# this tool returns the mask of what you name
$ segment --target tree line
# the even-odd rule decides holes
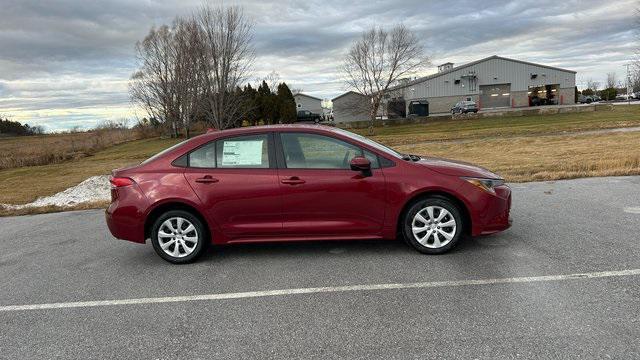
[[[247,84],[255,56],[252,44],[253,24],[244,14],[240,7],[215,7],[205,5],[188,17],[177,17],[171,25],[165,25],[152,29],[144,39],[136,44],[138,68],[131,77],[130,90],[132,100],[142,108],[155,123],[166,125],[176,137],[181,130],[188,137],[191,123],[195,121],[204,121],[214,128],[223,129],[240,126],[246,123],[251,125],[294,122],[296,118],[295,102],[288,86],[284,83],[271,87],[264,81],[255,87]],[[419,38],[403,25],[398,25],[389,31],[376,27],[364,32],[353,44],[344,60],[343,71],[348,86],[362,94],[365,100],[353,107],[364,107],[369,114],[372,124],[377,115],[383,99],[392,86],[401,79],[422,70],[430,62],[423,52]]]
[[[623,82],[619,80],[614,72],[611,72],[606,74],[606,81],[604,85],[604,89],[600,89],[601,83],[589,78],[586,88],[580,91],[580,94],[587,96],[597,95],[604,100],[613,100],[620,94],[627,94],[628,89]],[[629,82],[628,86],[632,92],[640,92],[640,70],[633,69],[626,81]]]
[[[17,121],[12,121],[8,119],[4,119],[0,118],[0,134],[4,135],[21,136],[38,135],[44,133],[44,129],[40,126],[31,126],[25,123],[24,125]]]

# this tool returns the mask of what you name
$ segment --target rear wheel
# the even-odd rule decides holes
[[[434,196],[417,201],[410,207],[405,216],[403,223],[403,232],[406,240],[417,250],[423,253],[430,254],[440,254],[448,251],[457,244],[463,231],[463,221],[460,210],[450,201],[444,197]]]
[[[195,216],[189,212],[181,210],[171,210],[161,215],[155,222],[152,228],[152,234],[151,238],[153,247],[157,254],[165,260],[175,264],[188,263],[193,261],[203,253],[207,246],[207,233],[205,228],[201,221]]]

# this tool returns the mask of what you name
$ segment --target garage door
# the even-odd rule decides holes
[[[499,84],[495,85],[483,85],[479,86],[480,94],[480,106],[484,109],[489,108],[506,107],[510,107],[510,84]]]

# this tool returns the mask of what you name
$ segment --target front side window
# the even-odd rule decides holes
[[[267,134],[240,136],[231,138],[221,139],[216,142],[216,156],[218,168],[269,168],[269,143]]]
[[[401,158],[404,156],[396,151],[388,147],[363,136],[343,129],[337,129],[337,128],[333,130],[342,134],[354,140],[362,142],[374,148],[387,154],[393,155],[394,157]]]
[[[364,151],[359,147],[337,139],[320,135],[301,133],[284,133],[280,135],[285,159],[286,167],[292,169],[350,169],[350,160],[357,156],[365,156],[372,162],[372,168],[378,168],[378,160],[376,155],[368,151]]]

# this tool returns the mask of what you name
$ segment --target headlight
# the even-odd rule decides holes
[[[482,178],[462,177],[462,179],[468,182],[482,190],[490,193],[495,194],[494,188],[504,184],[504,179],[486,179]]]

